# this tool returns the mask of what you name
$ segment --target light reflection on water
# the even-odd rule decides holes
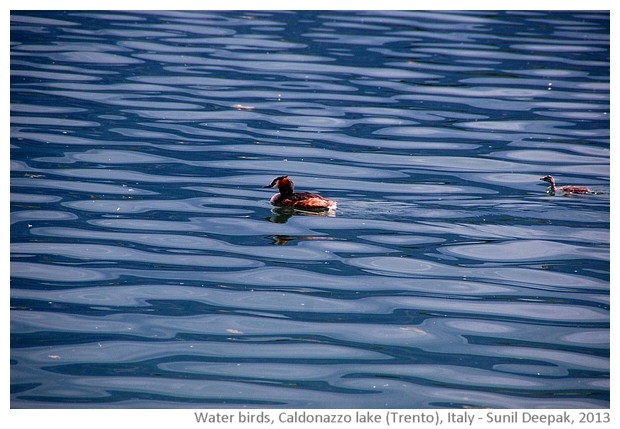
[[[585,12],[282,12],[49,12],[12,12],[11,19],[11,401],[12,407],[214,407],[431,408],[436,407],[561,408],[609,407],[609,14]],[[299,190],[316,191],[339,202],[337,211],[327,216],[310,216],[270,207],[266,184],[283,173],[293,177]],[[595,195],[549,198],[539,177],[552,173],[561,184],[583,184],[597,191]]]

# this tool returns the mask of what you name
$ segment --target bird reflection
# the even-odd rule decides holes
[[[335,210],[331,210],[319,212],[299,210],[291,207],[275,207],[271,209],[272,215],[266,218],[267,220],[273,223],[286,223],[293,215],[310,216],[322,216],[335,217],[336,215]]]
[[[273,239],[273,244],[278,245],[284,245],[288,244],[293,241],[310,241],[314,240],[319,241],[329,241],[340,240],[335,238],[327,236],[317,235],[294,236],[288,235],[274,235],[270,237]]]

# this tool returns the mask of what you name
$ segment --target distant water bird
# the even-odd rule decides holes
[[[581,186],[568,185],[562,186],[557,186],[554,178],[550,175],[547,175],[539,179],[543,181],[550,183],[550,185],[547,189],[547,193],[550,195],[554,195],[558,192],[565,194],[590,194],[595,193],[588,188],[589,187]]]
[[[323,197],[317,194],[308,192],[294,192],[294,183],[286,176],[278,176],[270,184],[263,187],[266,188],[277,187],[280,193],[273,195],[270,201],[273,206],[290,207],[301,210],[318,211],[335,210],[337,202]]]

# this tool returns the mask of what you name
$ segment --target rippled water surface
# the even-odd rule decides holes
[[[410,408],[447,407],[574,408],[609,407],[610,166],[609,147],[609,13],[584,12],[93,12],[11,12],[11,406],[15,407],[197,407]],[[290,175],[299,190],[314,191],[339,202],[336,212],[323,216],[273,209],[269,202],[274,190],[262,188],[279,175]],[[558,183],[588,185],[596,194],[576,196],[548,196],[541,175],[554,174]]]

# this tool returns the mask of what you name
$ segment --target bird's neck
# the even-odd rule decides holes
[[[284,184],[278,188],[281,195],[284,196],[289,196],[293,194],[294,193],[294,189],[292,184],[289,180],[289,182]]]

